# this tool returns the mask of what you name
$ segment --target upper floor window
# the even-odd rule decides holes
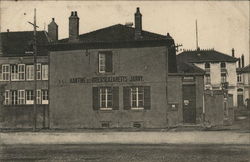
[[[5,90],[4,98],[5,96],[4,101],[5,106],[6,105],[9,105],[10,103],[10,91],[9,90]]]
[[[41,64],[39,63],[37,63],[36,70],[36,78],[37,80],[41,80]]]
[[[206,62],[205,65],[206,70],[207,69],[210,68],[210,63]]]
[[[42,80],[48,80],[48,65],[42,65]]]
[[[19,64],[18,67],[18,74],[19,80],[25,80],[25,64]]]
[[[33,104],[34,102],[34,91],[32,90],[26,90],[26,104]]]
[[[242,82],[242,75],[241,74],[237,74],[237,82],[240,83]]]
[[[48,90],[42,90],[42,104],[48,104],[49,96],[48,97],[49,93],[48,95]]]
[[[9,81],[10,79],[10,65],[8,64],[3,64],[2,67],[2,77],[3,81]]]
[[[34,65],[26,65],[26,79],[29,80],[34,80]]]
[[[11,93],[11,104],[14,105],[18,104],[18,99],[17,90],[12,90]]]
[[[226,63],[225,62],[221,62],[220,67],[222,68],[226,68]]]
[[[104,52],[99,52],[98,58],[98,62],[99,66],[98,64],[99,73],[113,72],[111,71],[113,71],[113,67],[112,52],[110,51],[102,51]]]
[[[18,80],[18,65],[16,64],[12,64],[11,66],[10,64],[11,72],[11,80],[15,81]]]
[[[18,90],[18,104],[22,104],[20,105],[25,104],[25,90]]]
[[[227,82],[227,78],[226,74],[223,74],[222,72],[221,77],[221,83],[226,83]]]

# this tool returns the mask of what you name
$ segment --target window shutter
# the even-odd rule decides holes
[[[99,110],[100,106],[99,102],[100,104],[99,90],[99,88],[97,87],[93,87],[93,100],[92,98],[93,106],[93,110]]]
[[[124,87],[123,90],[123,98],[124,110],[128,110],[131,109],[131,103],[130,105],[131,100],[130,102],[131,98],[130,95],[131,97],[130,87]]]
[[[105,59],[105,67],[106,67],[105,71],[108,72],[112,72],[113,68],[112,59],[112,54],[113,53],[109,52],[105,54],[106,58]]]
[[[113,87],[113,110],[119,110],[119,87]]]
[[[145,110],[149,110],[151,106],[151,101],[150,90],[150,86],[145,86],[144,89],[144,108]]]

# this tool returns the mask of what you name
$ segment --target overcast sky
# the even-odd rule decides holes
[[[104,2],[78,1],[38,1],[34,2],[28,1],[0,1],[1,7],[1,32],[5,32],[8,28],[11,31],[21,31],[32,30],[32,26],[26,21],[33,21],[33,9],[37,8],[37,23],[40,30],[47,29],[47,26],[50,22],[53,16],[59,27],[59,39],[68,37],[68,20],[71,11],[77,11],[80,18],[80,34],[116,24],[123,24],[134,21],[134,15],[136,7],[140,7],[141,12],[143,16],[143,30],[147,30],[153,32],[166,35],[169,32],[174,39],[176,43],[182,44],[184,49],[196,49],[195,30],[195,20],[198,20],[199,47],[203,49],[213,48],[218,51],[229,54],[231,54],[231,49],[235,47],[235,51],[237,58],[244,53],[247,65],[249,62],[249,2],[245,1],[225,1],[221,2],[217,1],[185,1],[181,2],[167,1],[139,1],[135,2],[131,1],[108,1]]]

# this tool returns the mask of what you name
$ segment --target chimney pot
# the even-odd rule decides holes
[[[71,15],[72,16],[74,16],[74,12],[72,10]]]
[[[235,57],[235,51],[233,47],[232,50],[232,57]]]
[[[77,16],[77,11],[75,11],[75,16]]]
[[[7,29],[7,32],[9,32],[9,29]]]
[[[55,21],[55,18],[52,18],[52,21]]]
[[[243,69],[244,66],[244,55],[242,54],[241,59],[241,63]]]

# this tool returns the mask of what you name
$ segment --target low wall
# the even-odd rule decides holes
[[[33,105],[26,105],[24,106],[4,106],[0,107],[0,128],[32,128],[34,124],[33,113],[34,110]],[[37,108],[37,128],[41,128],[48,127],[48,105],[38,105]]]

